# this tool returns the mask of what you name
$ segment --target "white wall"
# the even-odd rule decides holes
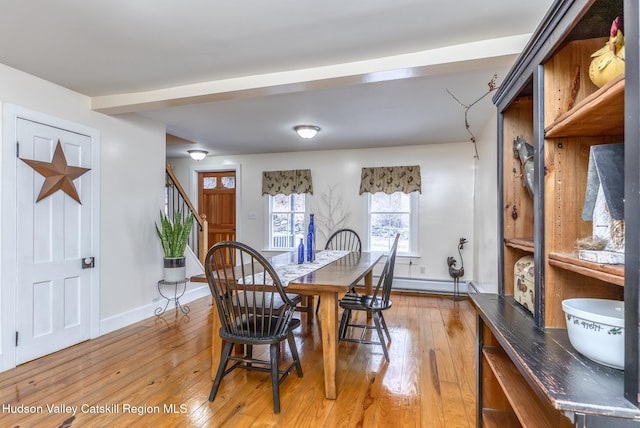
[[[148,309],[140,313],[140,308],[148,308],[157,294],[156,283],[162,276],[162,253],[153,226],[163,202],[165,147],[165,130],[163,125],[135,115],[113,117],[91,111],[89,98],[74,92],[0,64],[0,101],[58,118],[98,129],[101,136],[101,165],[100,258],[96,261],[100,272],[100,313],[101,333],[119,327],[149,314]],[[14,350],[8,349],[7,338],[13,336],[14,325],[3,321],[1,327],[3,349],[1,355]],[[0,287],[16,287],[15,283],[9,283],[3,279],[0,265]],[[15,208],[2,205],[2,213]],[[15,144],[15,141],[1,141],[2,144]],[[0,181],[0,192],[4,191],[4,187]],[[0,241],[5,231],[0,230]]]
[[[420,226],[419,241],[419,254],[409,262],[408,258],[397,258],[396,275],[402,277],[449,280],[446,256],[454,256],[459,260],[457,245],[460,237],[465,237],[473,244],[473,222],[474,159],[473,145],[469,142],[459,143],[351,150],[317,151],[235,156],[210,156],[199,162],[186,158],[168,159],[184,188],[191,188],[197,170],[216,169],[228,167],[238,167],[240,172],[238,182],[241,200],[237,213],[238,239],[256,248],[264,249],[266,242],[265,230],[266,226],[265,197],[261,196],[262,171],[270,170],[310,168],[312,172],[314,191],[311,204],[312,211],[318,212],[321,197],[334,187],[334,197],[340,196],[344,202],[344,209],[350,213],[346,227],[351,227],[363,235],[364,197],[358,194],[362,167],[408,165],[421,165],[422,190],[419,207]],[[473,269],[472,246],[466,246],[463,252],[466,276],[464,280],[470,280]],[[324,246],[325,238],[319,239],[318,246]]]
[[[474,227],[474,262],[475,270],[473,274],[475,286],[482,292],[497,293],[498,289],[498,271],[497,212],[498,208],[497,192],[498,188],[497,181],[497,112],[485,125],[477,137],[478,157],[475,163]]]

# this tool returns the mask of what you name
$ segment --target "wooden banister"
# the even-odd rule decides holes
[[[204,221],[198,213],[196,209],[193,205],[188,196],[175,175],[170,165],[166,162],[166,173],[168,174],[175,185],[177,190],[183,198],[201,227],[201,229]]]
[[[166,174],[169,176],[175,187],[189,209],[193,213],[194,219],[199,223],[198,238],[198,249],[197,247],[198,258],[203,265],[208,248],[208,222],[205,214],[199,214],[175,175],[169,163],[166,163]]]

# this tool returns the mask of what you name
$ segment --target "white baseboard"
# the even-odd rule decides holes
[[[154,311],[159,307],[163,307],[166,302],[163,298],[159,302],[155,302],[102,320],[100,322],[100,336],[127,326],[153,316],[155,316]],[[190,302],[206,296],[211,296],[208,284],[204,284],[198,288],[188,289],[180,299],[180,304],[186,304]],[[174,308],[171,302],[167,310]]]
[[[100,321],[100,335],[108,333],[127,326],[153,316],[155,309],[164,304],[162,300],[160,302],[156,302],[119,314]],[[420,291],[431,293],[451,295],[454,291],[453,281],[395,277],[393,283],[393,290]],[[187,303],[206,296],[210,296],[210,291],[206,283],[201,286],[193,289],[189,289],[181,299],[181,303]],[[468,292],[469,286],[467,281],[460,281],[459,286],[459,293],[465,296]],[[374,285],[378,279],[375,277]]]

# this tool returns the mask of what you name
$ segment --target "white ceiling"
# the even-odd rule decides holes
[[[230,1],[200,0],[55,0],[0,0],[0,62],[91,97],[93,109],[110,114],[137,112],[166,124],[168,132],[196,143],[167,146],[167,157],[185,156],[187,148],[204,148],[212,154],[259,153],[322,149],[370,147],[468,141],[463,108],[447,90],[468,105],[485,94],[494,72],[501,81],[550,5],[552,0],[315,0],[242,0]],[[469,126],[486,123],[494,108],[488,95],[469,110]],[[291,129],[295,124],[313,124],[323,128],[315,140],[300,140]]]

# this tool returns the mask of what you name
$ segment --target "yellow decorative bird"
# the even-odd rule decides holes
[[[593,59],[589,68],[589,76],[591,80],[596,86],[601,87],[613,78],[625,72],[625,56],[624,37],[622,31],[619,29],[620,25],[620,17],[616,17],[612,23],[608,42],[601,48],[591,55]]]

